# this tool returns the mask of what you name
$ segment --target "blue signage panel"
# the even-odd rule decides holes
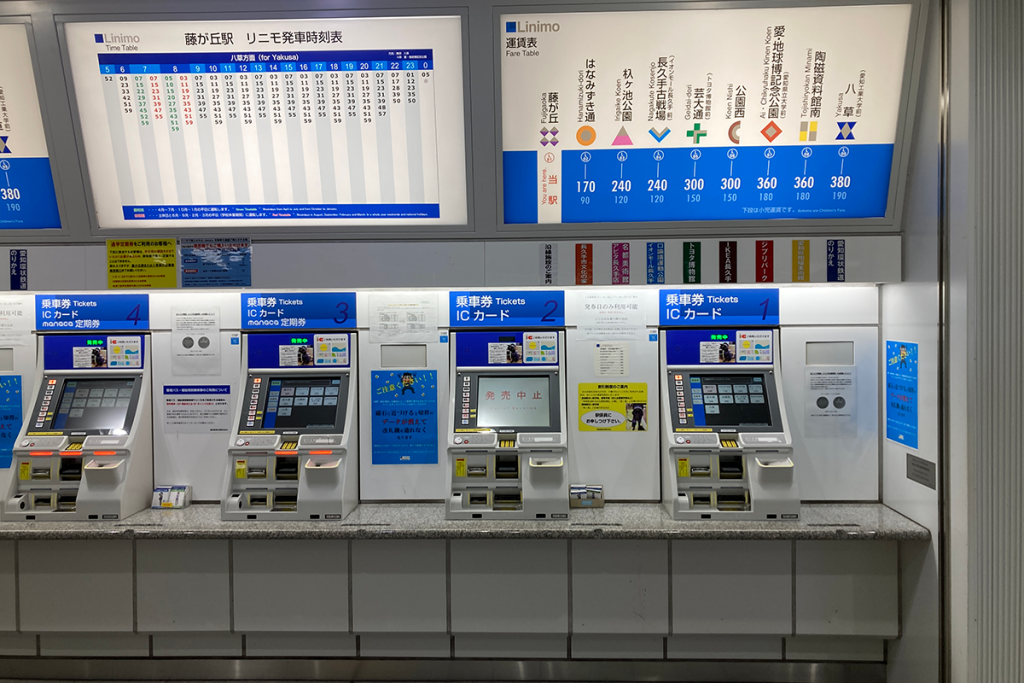
[[[914,343],[886,340],[886,438],[911,448],[918,448],[918,344]]]
[[[561,150],[561,219],[549,221],[567,223],[665,221],[854,218],[883,218],[887,207],[894,144],[823,145],[804,145],[659,148]],[[508,151],[503,152],[505,223],[538,223],[538,152]]]
[[[49,157],[30,157],[14,158],[6,156],[17,148],[6,134],[0,137],[0,229],[59,229],[61,225]]]
[[[183,288],[200,287],[251,287],[251,243],[249,238],[203,239],[190,239],[180,238],[181,283]]]
[[[149,305],[148,294],[38,294],[36,298],[36,329],[42,331],[79,331],[102,330],[144,331],[149,329]]]
[[[565,327],[564,291],[558,290],[540,291],[450,291],[449,327],[458,328],[475,327],[479,328],[498,327]]]
[[[241,293],[242,329],[347,329],[356,327],[356,296],[354,292],[300,292],[292,293],[283,292],[279,293]]]
[[[775,326],[779,325],[779,292],[778,288],[762,289],[746,289],[709,288],[705,289],[661,289],[659,293],[660,326]]]
[[[372,465],[409,465],[438,464],[437,372],[433,370],[381,370],[372,372],[371,381]]]
[[[21,428],[23,416],[22,401],[21,376],[17,375],[0,376],[0,469],[7,469],[11,466],[13,444]]]

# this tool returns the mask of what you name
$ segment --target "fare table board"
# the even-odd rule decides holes
[[[617,12],[501,14],[498,35],[501,71],[501,111],[505,224],[702,220],[825,219],[884,218],[887,214],[912,8],[908,3],[883,5]]]

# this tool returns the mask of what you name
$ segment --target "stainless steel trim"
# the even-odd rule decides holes
[[[575,661],[517,660],[319,659],[230,659],[208,658],[98,659],[31,658],[0,658],[0,666],[6,679],[43,679],[164,681],[171,677],[178,680],[248,680],[455,681],[668,681],[714,683],[756,681],[767,683],[886,683],[886,664],[871,662],[687,661],[663,661],[579,660]]]

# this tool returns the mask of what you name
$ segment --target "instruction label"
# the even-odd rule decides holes
[[[226,385],[206,386],[178,385],[165,385],[163,389],[164,399],[164,434],[192,434],[227,433],[231,426],[230,403],[230,386]]]
[[[856,389],[854,368],[850,366],[815,366],[806,368],[805,405],[805,423],[807,433],[813,435],[823,435],[852,432],[856,431]]]
[[[580,383],[578,387],[579,431],[646,431],[648,427],[648,383]]]
[[[129,240],[107,240],[108,289],[130,288],[175,288],[177,284],[177,245],[175,239],[133,239]]]

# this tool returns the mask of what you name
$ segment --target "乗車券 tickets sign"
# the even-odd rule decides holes
[[[560,223],[710,220],[873,218],[886,217],[912,9],[910,4],[878,5],[501,15],[499,29],[501,67],[505,223]]]

